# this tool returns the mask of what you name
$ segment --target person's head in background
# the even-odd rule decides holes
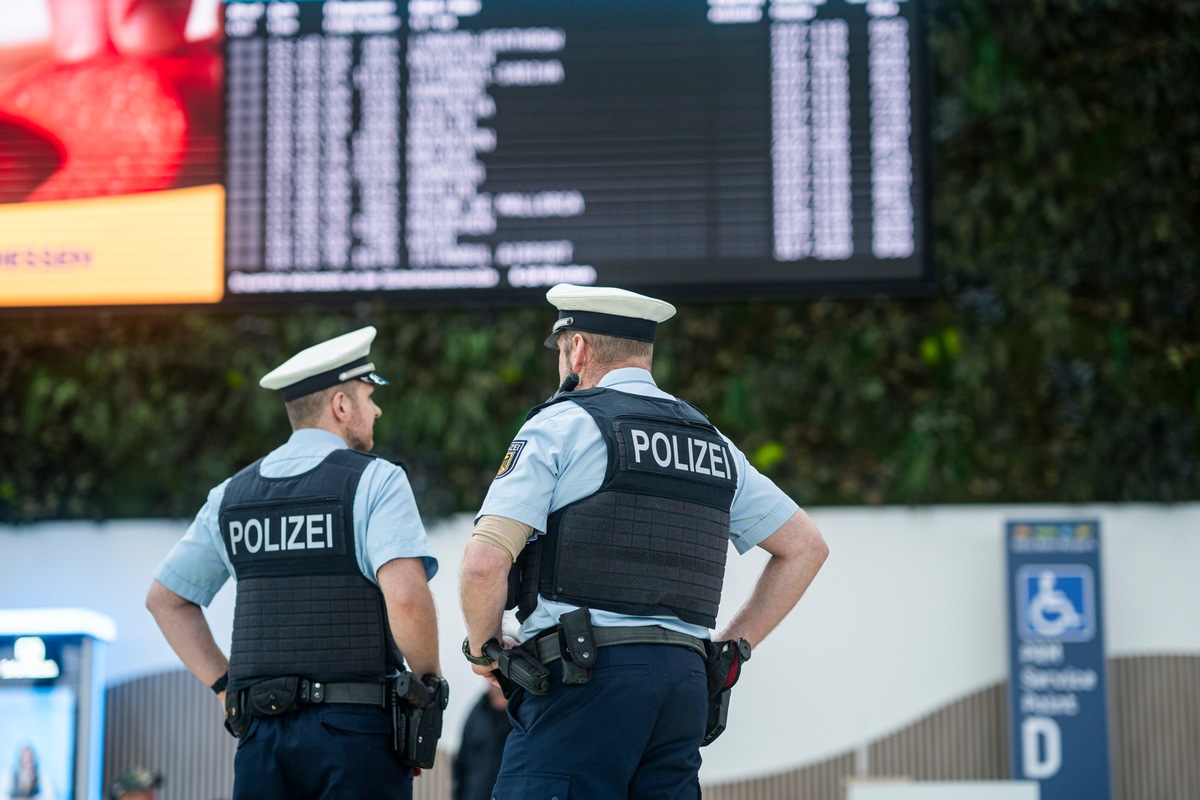
[[[122,773],[112,785],[109,792],[109,800],[159,800],[162,781],[162,776],[141,766],[129,769]]]

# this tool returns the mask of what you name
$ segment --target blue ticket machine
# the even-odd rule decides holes
[[[0,609],[0,798],[35,798],[61,800],[100,800],[104,722],[104,650],[116,637],[116,624],[104,615],[85,609]]]

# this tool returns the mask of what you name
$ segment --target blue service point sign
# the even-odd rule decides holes
[[[1008,525],[1008,558],[1010,597],[1010,714],[1014,777],[1039,781],[1042,800],[1109,800],[1110,792],[1105,664],[1100,600],[1099,525],[1093,521],[1012,523]]]

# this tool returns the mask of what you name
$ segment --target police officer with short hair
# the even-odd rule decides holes
[[[440,675],[435,608],[427,582],[438,569],[404,469],[372,454],[374,422],[382,414],[373,397],[376,386],[387,385],[368,358],[377,330],[369,326],[304,349],[261,379],[260,386],[281,392],[293,430],[287,442],[212,490],[190,527],[156,571],[146,602],[166,638],[186,666],[222,699],[228,728],[238,736],[233,800],[280,798],[411,798],[413,772],[394,751],[391,681],[405,666],[416,676]],[[230,575],[238,581],[230,658],[215,643],[202,611]]]
[[[493,794],[494,800],[526,800],[530,798],[697,800],[701,744],[721,728],[713,725],[713,665],[720,663],[716,691],[738,675],[722,658],[735,649],[723,643],[740,639],[738,663],[782,620],[804,593],[827,556],[827,545],[811,520],[696,409],[656,387],[650,371],[657,325],[676,313],[669,303],[620,289],[561,284],[546,293],[560,314],[546,345],[559,351],[560,392],[531,412],[514,439],[482,505],[463,557],[460,592],[468,633],[462,649],[478,674],[491,676],[497,654],[528,653],[549,669],[549,687],[513,689],[508,708],[513,725]],[[757,545],[771,554],[749,600],[712,642],[729,541],[742,553]],[[515,600],[522,644],[504,653],[498,645],[504,609]]]

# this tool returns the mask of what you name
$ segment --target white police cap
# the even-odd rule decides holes
[[[375,366],[368,359],[369,349],[377,333],[376,327],[368,326],[320,343],[299,352],[264,376],[259,383],[263,388],[281,391],[284,400],[289,401],[336,385],[349,380],[356,379],[378,385],[387,385],[388,381],[374,372]]]
[[[557,334],[564,330],[576,330],[650,342],[654,342],[658,323],[668,320],[676,313],[675,307],[665,301],[617,288],[557,284],[546,293],[547,300],[561,312],[544,344],[551,349],[557,349]]]

